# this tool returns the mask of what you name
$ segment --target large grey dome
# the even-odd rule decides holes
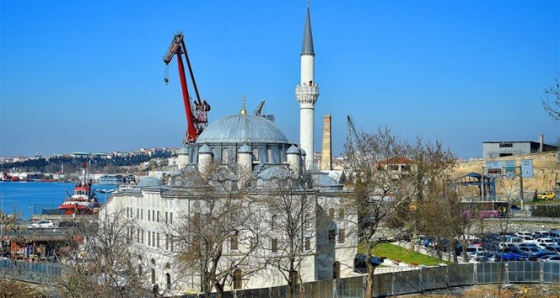
[[[223,117],[211,123],[199,136],[196,143],[282,143],[289,143],[284,133],[272,122],[262,117],[250,115],[237,114]]]

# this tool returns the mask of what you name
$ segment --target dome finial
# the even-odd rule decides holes
[[[247,114],[246,107],[246,98],[247,97],[243,96],[242,103],[242,109],[240,113],[241,115],[245,115]]]

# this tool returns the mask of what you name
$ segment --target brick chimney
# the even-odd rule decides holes
[[[544,135],[541,134],[539,137],[539,152],[543,152],[544,146]]]
[[[324,115],[323,132],[322,144],[321,159],[321,170],[328,171],[332,170],[332,154],[331,123],[331,115]]]

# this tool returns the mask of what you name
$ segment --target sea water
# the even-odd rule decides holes
[[[33,214],[41,214],[43,209],[57,209],[60,204],[65,200],[65,198],[72,194],[75,183],[55,182],[0,182],[0,211],[11,214],[16,213],[20,219],[28,219],[32,218]],[[99,202],[103,204],[110,195],[110,193],[101,193],[104,191],[117,189],[119,185],[101,185],[93,184],[91,189],[95,192]]]

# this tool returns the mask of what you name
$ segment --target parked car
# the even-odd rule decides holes
[[[487,253],[484,258],[485,261],[493,262],[506,261],[520,261],[527,260],[525,257],[517,254],[503,252],[505,253],[499,252],[490,252],[492,253]]]
[[[31,228],[53,228],[55,227],[54,223],[50,220],[41,220],[35,223],[33,223],[28,227]]]
[[[466,252],[469,259],[471,259],[475,253],[479,253],[484,252],[484,249],[481,247],[473,246],[469,246],[468,248],[467,246]]]
[[[476,252],[472,253],[469,259],[472,261],[483,262],[485,261],[485,257],[487,253],[484,251],[479,251],[481,252]]]
[[[550,238],[539,238],[537,239],[536,240],[537,246],[543,248],[548,246],[557,245],[557,242],[553,240]]]
[[[547,200],[551,200],[555,198],[555,193],[550,191],[546,191],[548,192],[542,192],[536,195],[538,199]]]
[[[529,257],[529,260],[533,261],[537,261],[538,259],[544,257],[542,256],[551,255],[557,255],[557,254],[547,251],[544,250],[536,253],[535,253]]]
[[[550,246],[544,247],[544,250],[550,251],[551,252],[560,254],[560,245],[552,245]]]
[[[514,248],[507,248],[503,251],[509,253],[513,253],[524,257],[525,259],[529,260],[531,256],[531,254],[516,247],[512,247]]]
[[[545,262],[560,262],[560,255],[554,254],[556,255],[547,255],[537,259],[538,261]]]

